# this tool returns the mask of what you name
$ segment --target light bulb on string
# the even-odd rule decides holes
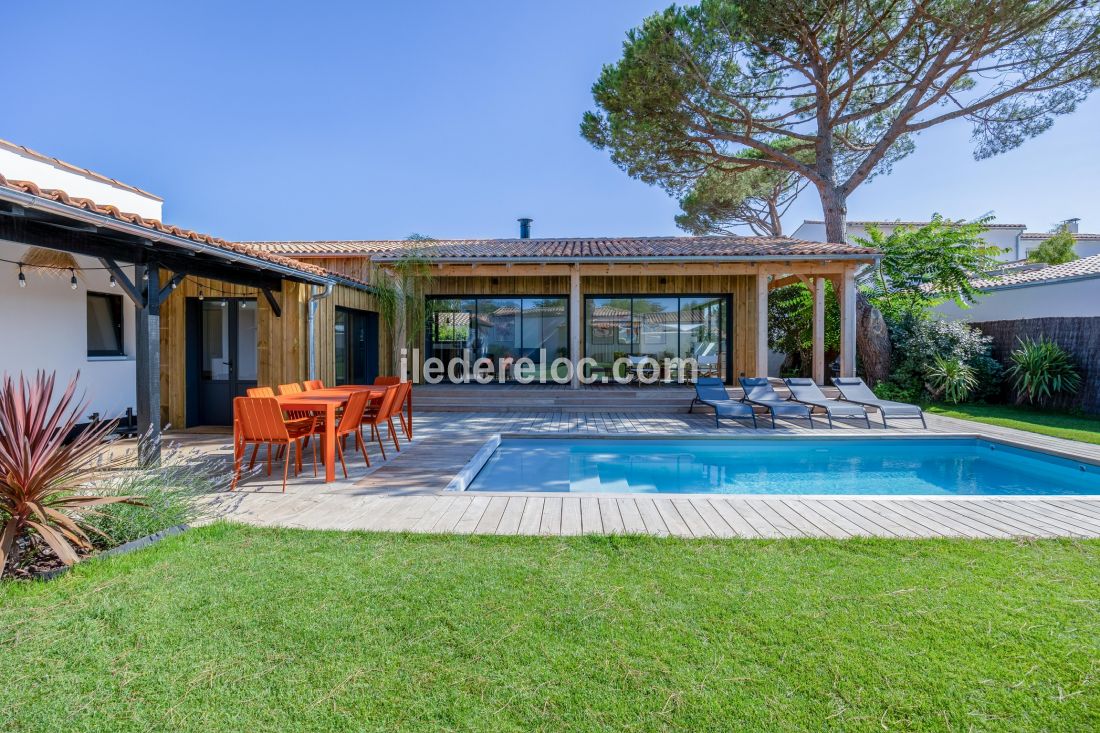
[[[26,279],[21,264],[19,267],[18,278],[19,288],[25,288],[27,283],[26,284]]]
[[[78,282],[75,274],[75,270],[70,269],[71,275],[70,284],[72,290],[76,290],[78,286]]]
[[[199,288],[198,299],[200,302],[204,301],[204,292],[201,286]]]
[[[111,288],[115,288],[117,286],[117,282],[115,277],[112,273],[109,278],[109,285]]]

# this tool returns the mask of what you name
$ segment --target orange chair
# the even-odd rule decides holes
[[[248,397],[274,397],[275,395],[271,387],[256,387],[254,388],[248,388],[246,391]]]
[[[368,467],[371,465],[361,431],[365,411],[370,392],[361,391],[351,393],[342,416],[336,426],[335,432],[337,453],[346,479],[348,475],[344,456],[343,443],[348,435],[354,434],[356,447],[360,450]]]
[[[283,384],[278,386],[279,395],[297,394],[303,392],[302,386],[297,383],[292,383],[288,384]]]
[[[398,391],[398,395],[395,400],[395,407],[394,412],[399,419],[403,431],[406,437],[411,441],[411,430],[410,425],[406,420],[402,407],[407,405],[411,391],[411,383],[407,382],[400,382],[396,387]]]
[[[377,439],[384,461],[386,457],[385,450],[382,439],[380,427],[383,423],[388,424],[390,435],[397,450],[400,451],[392,418],[395,412],[400,409],[397,399],[399,395],[398,385],[388,386],[382,397],[377,400],[377,409],[367,412],[363,415],[362,424],[371,426],[371,439]]]
[[[282,489],[285,493],[290,461],[290,446],[296,446],[295,477],[302,468],[303,441],[315,432],[316,419],[286,421],[278,401],[273,397],[236,397],[234,401],[234,413],[240,436],[238,448],[235,452],[234,473],[231,489],[235,489],[240,477],[243,456],[248,444],[253,444],[254,448],[248,470],[254,467],[260,445],[268,445],[267,476],[271,475],[272,465],[272,447],[276,445],[286,449]],[[315,441],[314,448],[314,475],[316,475],[317,455]]]
[[[322,380],[308,380],[301,383],[305,391],[310,391],[315,390],[324,389],[325,387]]]
[[[403,429],[408,439],[412,441],[413,433],[413,425],[412,382],[402,382],[401,377],[385,375],[376,377],[374,381],[374,385],[381,386],[388,386],[402,384],[407,385],[406,393],[398,404],[399,414]]]

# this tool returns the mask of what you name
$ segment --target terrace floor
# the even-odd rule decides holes
[[[444,492],[445,487],[491,435],[498,433],[614,434],[708,434],[752,433],[726,421],[716,430],[712,413],[687,414],[686,408],[678,412],[417,412],[414,441],[395,455],[388,444],[389,461],[382,461],[376,444],[370,451],[373,466],[368,469],[357,453],[348,450],[349,479],[323,485],[308,468],[281,493],[281,476],[252,475],[235,491],[210,497],[211,514],[251,524],[326,529],[463,533],[564,535],[588,533],[638,533],[692,537],[958,537],[981,538],[1038,537],[1100,537],[1100,498],[961,497],[892,498],[722,495],[550,495]],[[927,416],[930,431],[998,437],[1100,461],[1100,447],[934,415]],[[230,458],[228,433],[190,432],[172,433],[168,439]],[[873,434],[923,432],[918,425],[884,431],[880,422],[869,431]],[[776,433],[805,434],[809,428],[781,422]],[[837,427],[835,433],[867,434],[867,428]],[[827,432],[823,418],[814,433]]]

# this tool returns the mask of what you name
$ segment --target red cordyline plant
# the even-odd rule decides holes
[[[74,401],[79,372],[63,394],[54,404],[55,375],[39,371],[32,382],[20,375],[17,383],[5,375],[0,393],[0,562],[1,574],[10,556],[18,553],[17,540],[27,532],[36,533],[67,566],[79,560],[77,549],[88,550],[92,545],[73,512],[88,511],[90,507],[118,502],[137,503],[133,497],[96,497],[77,493],[89,481],[89,468],[101,450],[105,437],[115,429],[117,421],[95,423],[81,431],[71,442],[65,442],[79,423],[89,403]]]

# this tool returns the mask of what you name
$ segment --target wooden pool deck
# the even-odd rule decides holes
[[[284,495],[279,482],[262,475],[251,477],[235,492],[210,496],[211,515],[253,524],[322,529],[492,534],[557,535],[629,533],[702,538],[877,537],[915,538],[954,537],[981,538],[1100,537],[1100,498],[956,497],[889,498],[840,496],[662,495],[551,495],[444,492],[444,488],[491,435],[499,433],[646,435],[753,433],[727,422],[716,430],[712,414],[597,412],[512,413],[432,412],[417,414],[415,440],[383,462],[376,446],[371,450],[372,468],[367,468],[359,456],[349,461],[349,479],[323,485],[308,468],[302,477],[292,479]],[[929,432],[972,433],[1005,439],[1100,461],[1100,447],[930,414]],[[229,456],[228,435],[188,432],[173,434],[172,440]],[[822,419],[814,433],[901,434],[926,431],[910,426],[892,430],[840,427],[830,432]],[[807,427],[781,423],[778,434],[810,433]]]

